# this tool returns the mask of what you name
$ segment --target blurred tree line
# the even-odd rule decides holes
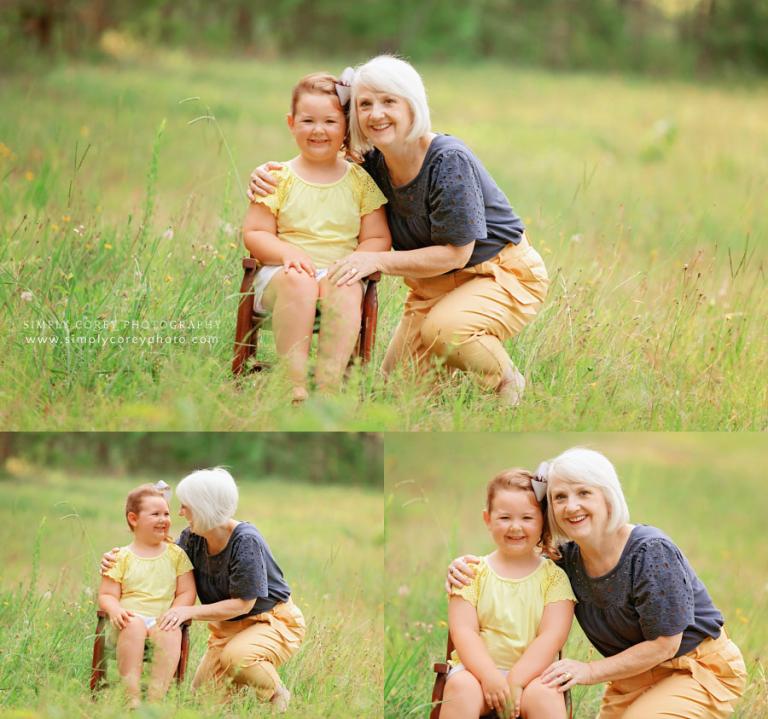
[[[491,58],[550,67],[669,72],[734,68],[760,72],[768,71],[768,0],[471,0],[356,0],[135,0],[1,0],[0,5],[0,52],[8,63],[30,50],[73,56],[118,52],[120,43],[138,42],[145,46],[181,47],[189,50],[253,55],[265,58],[313,54],[345,56],[358,61],[381,51],[397,52],[415,60],[468,60]]]
[[[97,432],[91,433],[0,433],[0,472],[31,478],[41,471],[61,470],[100,474],[177,474],[179,478],[197,469],[221,465],[230,468],[237,481],[248,481],[272,477],[306,482],[363,485],[378,488],[383,486],[382,436],[374,433],[228,433],[193,432],[120,433]]]

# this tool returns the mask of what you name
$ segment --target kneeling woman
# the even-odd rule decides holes
[[[233,519],[238,503],[238,491],[234,480],[227,470],[217,468],[194,472],[183,479],[175,490],[181,504],[180,515],[186,518],[190,526],[182,532],[178,544],[188,555],[193,565],[201,605],[172,608],[157,621],[161,628],[178,626],[187,620],[208,621],[209,633],[207,650],[196,671],[192,685],[194,690],[205,683],[230,681],[236,686],[250,686],[262,701],[270,701],[279,711],[286,708],[291,695],[275,670],[298,650],[305,633],[305,623],[301,612],[291,599],[291,591],[264,538],[252,524]]]

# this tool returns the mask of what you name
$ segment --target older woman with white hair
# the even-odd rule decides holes
[[[566,571],[577,599],[575,613],[582,630],[604,658],[586,662],[567,658],[552,662],[538,680],[563,692],[577,684],[588,685],[608,682],[597,719],[692,719],[702,717],[713,719],[730,716],[745,687],[746,672],[742,654],[723,629],[724,619],[682,552],[664,532],[651,526],[630,524],[628,509],[615,468],[605,456],[590,449],[573,448],[539,467],[537,477],[541,499],[545,499],[552,533],[562,542],[560,566]],[[447,586],[467,584],[476,558],[468,555],[450,564]]]
[[[238,489],[230,473],[222,467],[196,471],[182,479],[175,491],[182,505],[179,513],[190,525],[181,532],[178,543],[191,559],[200,605],[174,608],[157,619],[160,628],[179,626],[187,620],[208,621],[209,636],[207,650],[196,671],[192,684],[195,689],[208,682],[218,683],[227,682],[235,687],[250,686],[260,700],[271,702],[277,710],[286,710],[291,695],[275,670],[298,650],[305,633],[305,623],[301,612],[291,599],[291,591],[265,539],[253,524],[234,519],[238,503]],[[104,555],[102,571],[112,565],[112,552]]]
[[[382,365],[385,374],[407,360],[419,368],[431,366],[433,358],[442,358],[448,366],[472,373],[484,387],[497,392],[508,403],[517,404],[526,384],[523,376],[513,364],[502,343],[518,334],[536,315],[546,295],[549,280],[542,259],[526,240],[524,224],[478,158],[457,138],[432,132],[425,88],[418,72],[406,61],[383,54],[356,68],[351,84],[350,123],[352,149],[363,154],[363,164],[388,200],[386,207],[395,253],[356,251],[334,264],[328,277],[338,284],[351,284],[376,271],[401,276],[409,288],[403,314]],[[263,195],[274,191],[276,180],[268,172],[280,165],[268,162],[253,172],[249,192]]]

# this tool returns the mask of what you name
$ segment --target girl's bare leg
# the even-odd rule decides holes
[[[178,665],[181,648],[181,629],[175,629],[167,631],[161,630],[156,626],[149,631],[149,637],[155,646],[148,693],[148,701],[156,701],[162,699],[165,695]]]
[[[350,286],[337,286],[329,282],[324,278],[320,283],[321,322],[318,346],[318,355],[316,378],[318,389],[322,391],[335,391],[340,385],[360,330],[362,293],[362,283],[358,282]]]
[[[440,714],[440,719],[477,719],[489,710],[484,699],[481,685],[474,675],[465,669],[452,675],[446,682]]]
[[[266,308],[272,311],[272,324],[277,352],[286,361],[288,377],[293,386],[292,397],[293,401],[301,401],[307,398],[307,366],[319,289],[317,281],[308,275],[291,269],[286,273],[278,272],[269,283],[265,290],[262,302]]]
[[[536,678],[529,683],[523,691],[521,699],[521,716],[525,719],[566,719],[566,711],[564,694],[551,687],[546,687]]]
[[[147,631],[143,620],[138,617],[132,617],[127,626],[120,631],[117,642],[117,659],[118,671],[124,684],[130,707],[135,708],[140,704],[140,682],[142,670],[145,640],[147,635]]]

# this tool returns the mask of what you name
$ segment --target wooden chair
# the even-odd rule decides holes
[[[255,362],[248,366],[248,361],[258,350],[258,333],[270,316],[266,313],[258,312],[254,309],[252,287],[259,265],[258,261],[253,258],[244,258],[242,262],[244,274],[240,289],[240,300],[238,308],[232,369],[233,374],[239,375],[247,371],[260,371],[269,365],[262,362]],[[380,273],[376,273],[366,278],[368,282],[362,300],[362,310],[361,327],[355,353],[363,364],[367,363],[370,359],[375,342],[378,310],[377,284],[380,278]],[[319,324],[317,315],[313,332],[318,332]]]
[[[97,613],[97,622],[95,639],[93,648],[92,669],[90,684],[91,691],[95,693],[106,684],[106,665],[107,657],[105,656],[106,632],[108,621],[108,614],[100,609]],[[181,653],[175,675],[177,684],[181,684],[185,675],[189,651],[189,627],[192,622],[188,620],[181,625]],[[145,646],[145,661],[147,658],[147,651]]]
[[[449,660],[454,649],[454,647],[449,631],[448,635],[446,653],[446,660],[442,662],[436,662],[433,667],[436,675],[432,693],[432,708],[429,719],[439,719],[447,676],[450,669]],[[570,690],[565,692],[566,710],[570,719],[573,717],[573,710]],[[497,715],[494,710],[480,719],[496,719]]]

